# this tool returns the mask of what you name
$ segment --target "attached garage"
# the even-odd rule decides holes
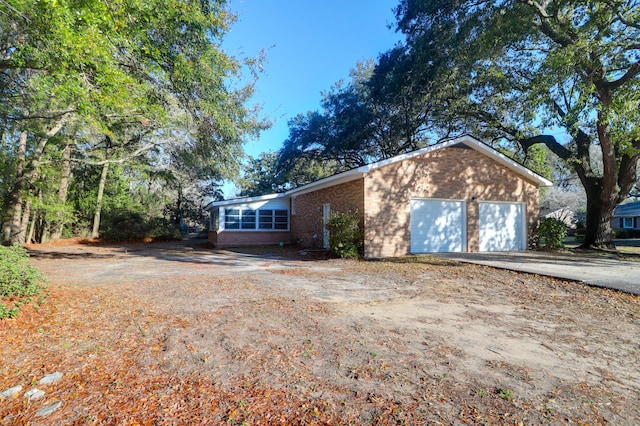
[[[411,152],[366,165],[295,188],[281,194],[212,202],[207,208],[211,215],[210,242],[219,246],[292,242],[302,247],[321,248],[329,212],[358,212],[365,259],[401,256],[411,253],[527,250],[527,236],[534,232],[538,215],[538,191],[541,186],[551,186],[550,182],[473,137],[466,135]]]
[[[466,251],[466,206],[464,201],[454,200],[415,199],[411,201],[411,253],[445,252],[459,252]]]
[[[494,251],[503,251],[526,250],[526,227],[525,212],[526,204],[518,202],[479,202],[479,239],[480,245],[479,249],[481,252]]]

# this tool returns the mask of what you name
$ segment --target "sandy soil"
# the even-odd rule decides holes
[[[241,252],[214,251],[198,241],[115,246],[73,244],[31,247],[33,261],[50,279],[51,297],[43,307],[16,321],[0,323],[0,382],[2,387],[33,381],[38,374],[63,370],[68,380],[56,385],[49,398],[64,400],[63,408],[46,421],[63,424],[148,422],[163,424],[181,423],[186,419],[205,423],[256,424],[292,423],[307,424],[597,424],[634,425],[640,423],[640,298],[544,277],[446,261],[435,257],[414,257],[372,262],[320,259],[279,248]],[[38,408],[15,400],[0,402],[0,419],[4,424],[39,423],[32,413]],[[110,400],[121,411],[104,409]],[[216,409],[201,408],[215,400]]]

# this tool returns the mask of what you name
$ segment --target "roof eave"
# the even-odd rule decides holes
[[[279,198],[283,198],[287,196],[286,193],[278,193],[274,194],[270,194],[259,196],[254,197],[238,198],[226,200],[210,202],[203,210],[208,211],[212,209],[212,208],[231,205],[249,203],[261,201],[266,201]]]
[[[367,166],[364,166],[359,168],[351,170],[316,181],[288,191],[284,194],[288,196],[298,196],[307,193],[331,187],[340,184],[349,182],[363,177],[367,173],[361,170]]]
[[[406,154],[402,154],[388,159],[379,161],[359,168],[360,172],[366,172],[398,162],[413,158],[430,152],[435,151],[456,145],[461,143],[483,153],[502,165],[531,180],[540,186],[550,187],[554,185],[551,181],[539,175],[518,163],[472,136],[468,135],[465,135],[426,147]]]

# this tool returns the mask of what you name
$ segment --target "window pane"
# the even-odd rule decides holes
[[[254,210],[248,209],[242,209],[241,214],[241,229],[255,229],[256,216],[256,212]]]
[[[263,229],[271,229],[271,227],[265,228],[262,227],[262,224],[271,224],[272,222],[273,211],[271,210],[260,210],[259,213],[259,221],[261,225],[260,227]]]
[[[271,222],[270,221],[267,223],[260,223],[259,225],[259,229],[273,229],[273,226]]]
[[[239,224],[240,226],[239,219],[237,218],[227,216],[225,219],[225,228],[228,229],[239,229]]]
[[[288,215],[288,211],[286,210],[275,210],[275,215],[276,217],[281,216],[287,217]]]
[[[225,215],[228,216],[239,216],[240,212],[240,210],[238,209],[225,209]]]
[[[275,229],[282,229],[286,230],[288,228],[288,224],[286,223],[276,223],[275,225]]]
[[[275,222],[278,223],[286,223],[288,222],[287,217],[275,217]]]

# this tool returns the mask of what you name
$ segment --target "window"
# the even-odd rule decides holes
[[[284,230],[288,229],[289,224],[288,223],[288,211],[286,210],[274,210],[274,229]]]
[[[255,229],[256,227],[256,213],[254,210],[250,210],[246,209],[248,210],[241,210],[241,229]]]
[[[255,229],[256,219],[256,211],[249,209],[225,209],[225,229]]]
[[[225,209],[225,229],[240,229],[240,223],[241,213],[240,209]]]
[[[288,220],[288,210],[259,210],[259,229],[268,230],[274,229],[275,230],[287,230],[289,225]]]
[[[622,227],[625,229],[633,229],[634,227],[634,218],[632,217],[624,217],[623,220]]]
[[[210,226],[210,230],[214,230],[214,231],[219,229],[219,209],[216,209],[211,211]]]
[[[288,210],[271,210],[269,209],[259,210],[232,208],[225,210],[225,229],[230,230],[289,230],[289,217]]]
[[[273,210],[260,210],[259,213],[259,229],[273,229]]]

